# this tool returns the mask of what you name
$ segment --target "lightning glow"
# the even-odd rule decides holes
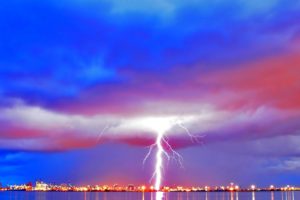
[[[161,186],[162,172],[163,158],[162,158],[164,150],[162,143],[163,139],[163,132],[159,132],[156,141],[157,150],[156,157],[155,174],[156,175],[155,180],[155,185],[154,187],[156,191],[159,191]]]
[[[168,161],[174,159],[183,169],[183,159],[181,155],[173,149],[173,148],[169,143],[167,135],[166,136],[167,131],[176,126],[184,130],[184,131],[190,138],[192,142],[200,143],[200,137],[192,134],[183,124],[185,122],[189,122],[195,119],[191,116],[186,117],[183,119],[179,119],[178,116],[167,116],[163,117],[150,117],[134,118],[130,120],[124,120],[122,124],[126,124],[126,127],[132,130],[136,127],[141,127],[146,130],[151,130],[156,133],[155,136],[155,141],[152,145],[148,146],[149,150],[145,157],[143,161],[143,166],[154,151],[155,151],[155,168],[152,176],[149,182],[153,181],[154,187],[153,187],[156,192],[156,200],[162,200],[164,195],[165,194],[161,191],[162,187],[163,176],[164,162],[164,158]],[[102,130],[98,136],[98,142],[106,130],[114,127],[106,125]]]
[[[177,125],[181,128],[184,129],[187,134],[191,139],[194,142],[199,142],[199,137],[195,136],[192,134],[190,132],[182,123],[182,122],[177,120],[165,121],[160,120],[158,121],[152,119],[151,122],[156,131],[157,135],[156,138],[155,143],[149,146],[149,150],[145,157],[143,161],[143,165],[144,164],[151,154],[153,150],[153,148],[156,148],[155,161],[155,169],[150,181],[154,178],[155,179],[154,184],[154,188],[156,192],[156,200],[162,200],[163,198],[163,193],[161,190],[161,185],[163,177],[162,178],[163,171],[164,161],[163,157],[165,156],[168,160],[168,162],[171,158],[176,160],[180,165],[183,169],[183,159],[181,155],[173,149],[171,145],[168,142],[167,138],[165,134],[167,130],[168,130],[175,125]],[[172,154],[170,156],[168,152],[169,150]],[[159,123],[154,123],[157,122]]]

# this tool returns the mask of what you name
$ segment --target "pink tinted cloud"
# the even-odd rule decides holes
[[[42,112],[35,108],[28,108],[16,107],[13,113],[7,112],[2,112],[1,121],[4,132],[0,138],[4,140],[10,138],[13,147],[26,149],[30,146],[25,143],[23,147],[15,144],[14,140],[25,139],[38,141],[43,140],[44,149],[62,150],[76,148],[83,148],[97,145],[97,135],[107,123],[103,123],[107,113],[117,116],[108,123],[119,123],[120,119],[129,118],[137,115],[141,116],[154,115],[159,116],[167,113],[180,116],[189,115],[194,115],[200,118],[206,113],[215,113],[206,121],[195,121],[186,125],[193,134],[206,136],[201,138],[201,142],[207,143],[231,140],[245,140],[296,134],[300,127],[297,122],[300,118],[300,91],[299,73],[300,59],[299,53],[275,57],[268,58],[246,64],[237,68],[207,72],[203,72],[199,69],[185,70],[181,73],[175,72],[177,80],[171,80],[162,75],[155,76],[147,74],[143,75],[131,74],[133,81],[122,86],[114,85],[107,87],[97,86],[83,92],[81,98],[74,102],[60,102],[57,109],[65,112],[53,111],[41,108]],[[122,130],[127,125],[121,122],[115,126],[117,127],[107,131],[100,142],[113,141],[125,143],[132,145],[147,146],[153,142],[154,135],[144,134],[143,131],[149,132],[149,130]],[[203,144],[193,142],[179,127],[169,130],[170,142],[174,148]],[[200,108],[208,104],[215,109],[202,112]],[[95,120],[93,116],[101,118]],[[206,128],[202,127],[211,124]],[[97,125],[98,121],[101,126]]]
[[[201,77],[200,83],[204,83],[209,85],[218,93],[226,92],[236,94],[236,99],[230,99],[232,102],[227,102],[226,106],[233,107],[251,106],[258,107],[262,105],[266,105],[282,109],[300,109],[300,81],[299,77],[300,73],[300,54],[295,54],[291,55],[287,55],[274,58],[269,58],[264,60],[249,64],[244,67],[229,71],[222,71],[213,73],[207,76]]]
[[[51,109],[74,114],[95,115],[101,113],[109,113],[130,115],[144,112],[145,103],[152,102],[169,102],[204,103],[211,103],[223,109],[238,109],[245,106],[251,108],[256,108],[263,105],[283,109],[287,109],[300,108],[300,90],[299,75],[300,53],[294,53],[290,54],[280,55],[276,57],[269,57],[257,60],[250,63],[245,63],[225,70],[203,71],[201,66],[187,66],[173,69],[167,73],[163,74],[159,74],[156,72],[138,74],[134,72],[128,71],[122,73],[129,81],[123,84],[109,85],[102,86],[98,85],[82,91],[79,98],[73,101],[63,100],[56,102]],[[153,108],[154,111],[160,108]]]

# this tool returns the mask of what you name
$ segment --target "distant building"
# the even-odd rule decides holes
[[[25,190],[28,191],[32,191],[33,187],[32,188],[32,184],[33,183],[29,182],[25,185]]]
[[[36,181],[36,185],[35,190],[38,191],[47,191],[48,187],[48,184],[45,183],[41,181]]]
[[[134,185],[131,184],[127,186],[127,191],[134,191],[135,189]]]
[[[119,185],[118,184],[114,184],[113,187],[114,192],[115,191],[119,191],[120,189]]]

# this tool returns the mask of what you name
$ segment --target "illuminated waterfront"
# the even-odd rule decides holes
[[[240,187],[239,185],[232,182],[226,186],[195,186],[191,187],[175,186],[171,187],[167,186],[156,188],[154,186],[150,186],[140,185],[136,186],[132,184],[126,186],[122,186],[117,184],[111,185],[93,185],[77,186],[70,184],[52,184],[46,183],[42,181],[36,181],[35,186],[30,182],[26,184],[21,184],[9,185],[2,187],[0,187],[0,191],[26,191],[30,192],[34,191],[45,192],[143,192],[180,192],[264,192],[287,191],[300,191],[300,187],[288,185],[279,187],[272,185],[265,187],[259,187],[253,184],[248,187]],[[161,196],[161,193],[155,193],[158,194]]]

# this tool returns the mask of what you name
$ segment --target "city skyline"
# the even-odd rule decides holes
[[[242,187],[239,185],[232,182],[230,184],[219,186],[207,186],[209,185],[201,186],[194,186],[186,187],[181,185],[173,186],[167,186],[165,185],[158,189],[159,190],[155,189],[155,186],[146,184],[142,185],[136,185],[132,184],[124,185],[115,184],[111,185],[104,184],[90,185],[74,185],[70,183],[60,183],[62,184],[54,183],[47,183],[40,180],[34,183],[30,182],[23,184],[15,184],[4,186],[0,185],[0,191],[24,191],[33,192],[31,191],[48,192],[52,191],[61,192],[65,192],[69,191],[78,192],[264,192],[269,191],[273,192],[278,191],[300,191],[300,187],[290,185],[282,186],[277,186],[273,185],[262,187],[257,186],[252,184],[247,187]]]
[[[117,1],[99,0],[59,0],[29,1],[13,0],[1,2],[0,13],[0,180],[5,185],[20,184],[39,179],[49,182],[67,182],[80,185],[105,183],[111,185],[115,183],[124,184],[164,186],[182,185],[188,187],[196,185],[223,185],[233,182],[244,186],[255,185],[299,185],[300,175],[300,122],[300,48],[300,26],[298,22],[300,5],[297,1],[270,0],[260,1],[234,0],[196,1],[142,0]]]

